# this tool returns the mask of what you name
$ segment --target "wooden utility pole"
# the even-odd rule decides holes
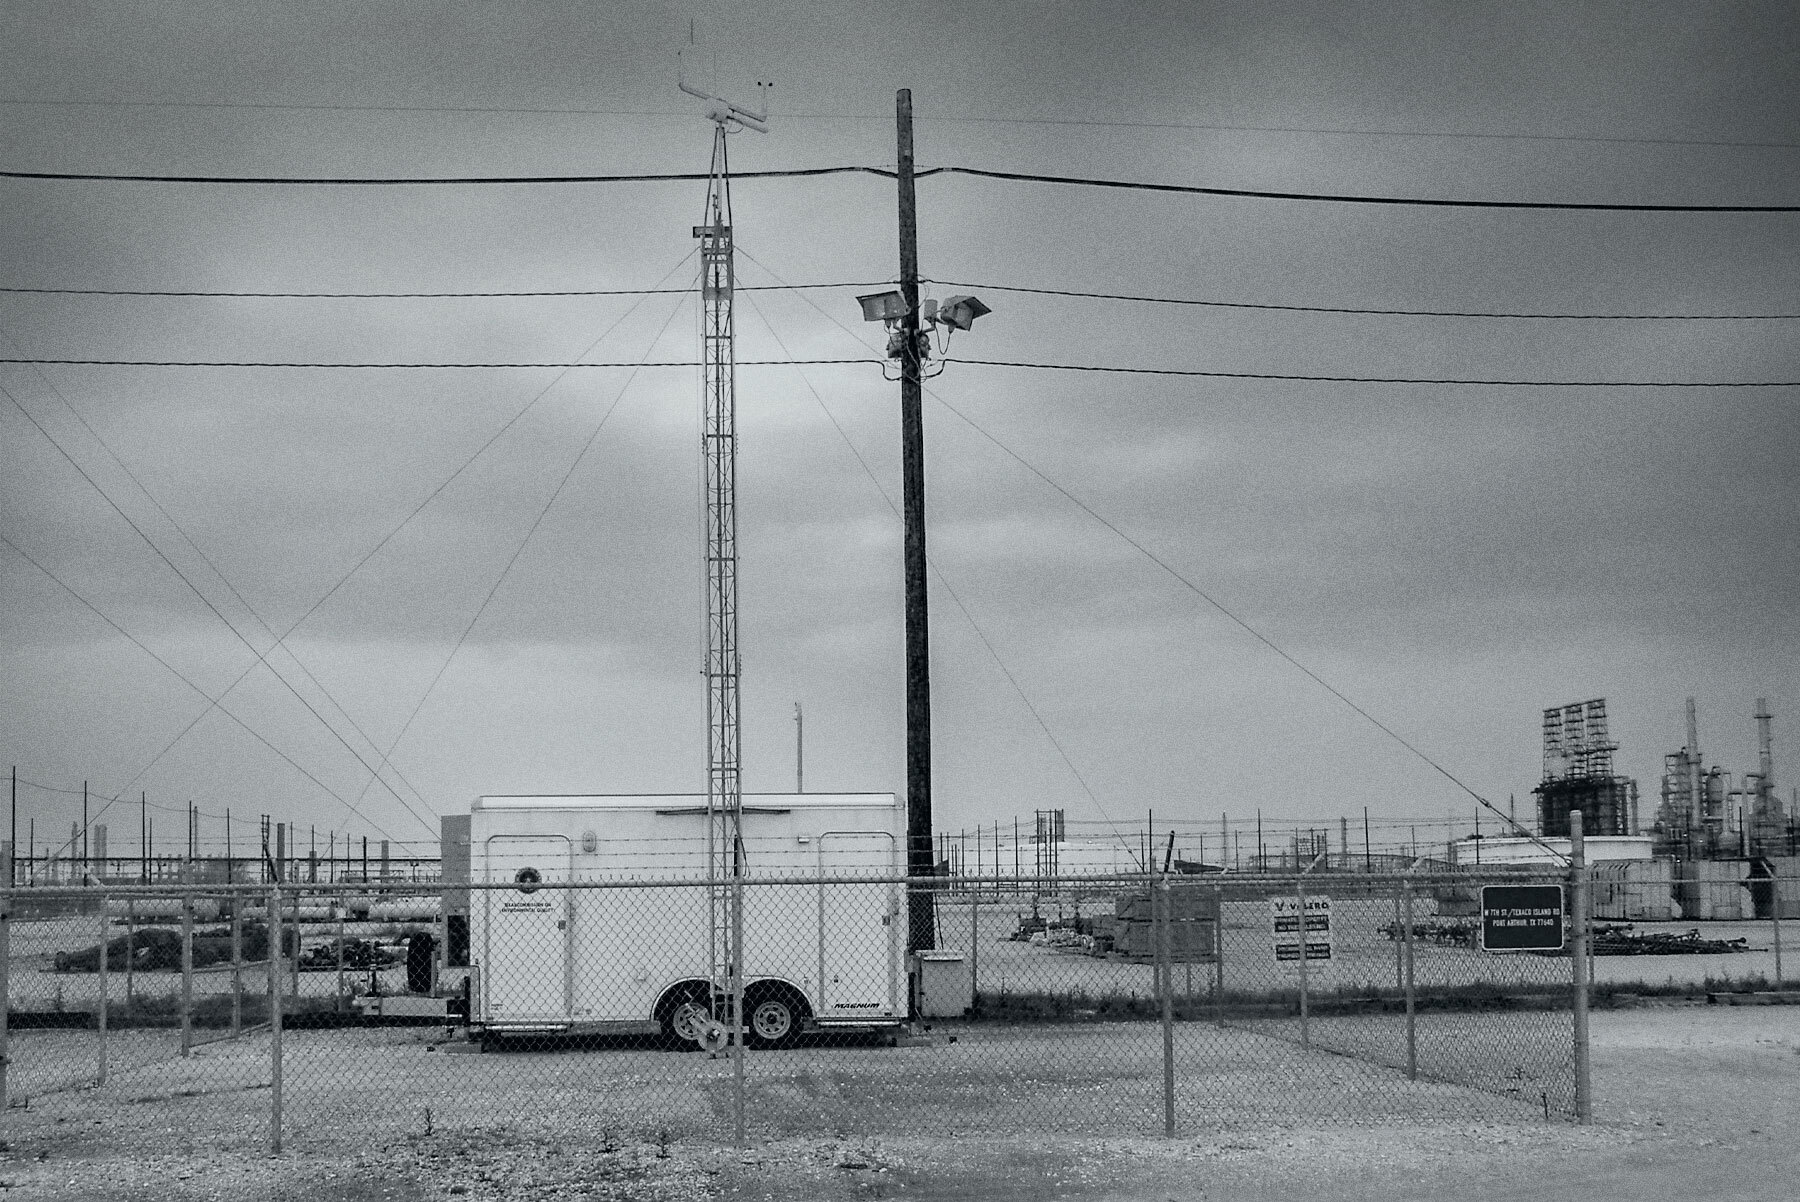
[[[900,320],[901,412],[903,488],[907,770],[908,875],[917,882],[933,874],[932,845],[931,753],[924,458],[917,238],[911,89],[897,91],[897,166],[900,285],[905,311]],[[908,892],[908,950],[913,952],[936,947],[933,895],[916,884]]]

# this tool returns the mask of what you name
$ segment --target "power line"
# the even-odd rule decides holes
[[[1757,314],[1564,313],[1505,311],[1409,309],[1240,302],[1134,294],[1123,294],[985,283],[934,280],[928,281],[941,287],[1180,306],[1341,314],[1542,320],[1655,321],[1735,321],[1800,319],[1800,312]]]
[[[1089,291],[980,282],[921,279],[941,287],[1112,301],[1213,308],[1335,314],[1541,320],[1651,321],[1743,321],[1800,319],[1800,313],[1722,314],[1667,313],[1555,313],[1511,311],[1387,308],[1266,303]],[[532,289],[477,291],[349,292],[99,288],[0,286],[0,293],[89,296],[193,298],[306,299],[426,299],[553,298],[666,295],[690,290],[674,288],[630,289]],[[843,281],[771,285],[738,285],[737,292],[888,287],[893,281]]]
[[[125,174],[77,172],[39,172],[0,170],[0,178],[64,181],[123,182],[228,185],[323,186],[527,185],[705,181],[711,177],[703,173],[634,173],[630,174],[429,177],[279,177]],[[843,174],[869,174],[893,178],[895,172],[867,166],[835,166],[829,167],[733,172],[733,180],[813,177]]]
[[[1315,382],[1492,386],[1505,387],[1714,388],[1774,388],[1800,385],[1800,381],[1642,381],[1620,380],[1540,380],[1509,378],[1470,378],[1326,375],[1287,373],[1269,373],[1099,365],[1069,364],[1009,360],[958,359],[947,361],[960,364],[1085,373],[1128,374],[1185,377],[1286,380]]]
[[[958,174],[997,180],[1243,198],[1375,205],[1537,210],[1680,212],[1758,212],[1781,213],[1800,212],[1800,205],[1763,206],[1741,205],[1690,205],[1487,200],[1285,192],[1211,187],[1098,178],[1062,176],[951,166],[918,170],[916,178],[942,174]]]
[[[1771,149],[1800,149],[1800,143],[1777,141],[1660,138],[1636,136],[1387,130],[1346,127],[1282,126],[1117,120],[915,115],[917,123],[1108,128],[1299,134],[1439,140],[1495,140]],[[643,110],[542,106],[441,105],[381,105],[212,101],[161,101],[0,99],[0,105],[35,107],[358,112],[432,114],[550,115],[691,118],[692,113],[673,110]],[[782,121],[867,121],[891,123],[892,114],[822,113],[781,113]]]
[[[526,290],[443,292],[339,292],[76,288],[0,286],[0,293],[142,297],[303,299],[431,299],[631,296],[635,297],[689,293],[693,288]],[[790,285],[738,286],[735,291],[781,290],[784,286],[795,289],[836,289],[886,286],[890,281],[861,282],[847,281]]]
[[[505,362],[343,362],[248,360],[151,360],[0,357],[0,363],[103,366],[276,368],[310,369],[451,370],[481,370],[605,368],[614,369],[689,368],[703,365],[700,360],[666,360],[637,363],[626,361],[583,362],[579,361]],[[880,363],[878,359],[806,359],[809,364],[835,364]],[[787,366],[786,360],[740,361],[738,366]]]
[[[1277,380],[1312,382],[1563,388],[1568,387],[1647,388],[1780,388],[1800,386],[1800,381],[1662,381],[1373,376],[1231,371],[975,359],[945,360],[966,365],[1056,371],[1206,378]],[[0,357],[0,363],[99,366],[346,370],[503,370],[689,368],[701,366],[700,360],[663,360],[638,364],[624,361],[596,362],[340,362],[225,360],[158,360]],[[739,367],[881,365],[884,359],[847,357],[839,358],[737,360]]]
[[[1800,213],[1800,205],[1695,205],[1493,200],[1286,192],[1015,172],[956,166],[943,166],[916,171],[915,178],[955,174],[999,180],[1242,198],[1398,206],[1583,211]],[[125,182],[226,185],[319,186],[438,186],[588,184],[644,182],[690,182],[711,178],[697,173],[635,173],[631,174],[421,177],[283,177],[67,172],[37,172],[0,170],[0,178],[58,181]],[[813,177],[844,174],[869,174],[893,179],[896,173],[877,166],[849,166],[734,172],[733,180]]]

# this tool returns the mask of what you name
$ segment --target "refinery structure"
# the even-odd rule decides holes
[[[1062,810],[1045,810],[978,829],[938,833],[934,856],[939,874],[960,882],[1009,877],[1042,880],[1159,871],[1179,874],[1306,873],[1318,875],[1566,865],[1571,848],[1571,814],[1581,812],[1586,858],[1614,901],[1601,903],[1603,917],[1653,919],[1770,917],[1771,897],[1757,882],[1800,874],[1800,803],[1782,801],[1773,770],[1772,717],[1766,698],[1756,699],[1757,760],[1754,770],[1740,772],[1702,760],[1695,701],[1687,700],[1686,743],[1665,757],[1659,802],[1640,797],[1640,782],[1618,770],[1605,698],[1592,698],[1542,710],[1542,777],[1533,790],[1535,810],[1485,805],[1456,823],[1371,823],[1368,814],[1297,823],[1223,814],[1209,821],[1159,819],[1153,812],[1125,823],[1069,822]],[[1783,917],[1800,917],[1800,897],[1785,901]]]
[[[1783,804],[1777,792],[1773,773],[1772,718],[1766,699],[1758,698],[1756,712],[1758,759],[1756,771],[1736,776],[1717,764],[1707,767],[1700,748],[1696,704],[1691,697],[1686,705],[1686,741],[1681,749],[1665,756],[1660,806],[1654,823],[1659,849],[1670,855],[1692,859],[1712,859],[1739,856],[1791,856],[1800,851],[1800,831],[1796,830],[1793,808]]]

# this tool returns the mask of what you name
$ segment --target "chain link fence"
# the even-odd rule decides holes
[[[1154,1133],[1297,1124],[1570,1119],[1580,1111],[1575,966],[1569,948],[1502,952],[1484,947],[1482,887],[1547,888],[1559,899],[1568,876],[1514,869],[1415,877],[1377,874],[938,878],[910,883],[873,869],[825,876],[757,876],[737,882],[519,879],[449,891],[435,884],[14,890],[4,925],[4,1064],[8,1123],[133,1123],[151,1101],[178,1104],[191,1138],[221,1142],[361,1140],[377,1133],[501,1127],[596,1143],[893,1134]],[[1601,870],[1593,891],[1600,995],[1668,982],[1782,989],[1781,919],[1795,917],[1800,881],[1745,878],[1743,936],[1690,937],[1659,918],[1638,918]],[[915,886],[933,898],[938,947],[912,960],[905,952],[907,892]],[[1672,940],[1698,943],[1652,963],[1622,955]],[[1688,881],[1668,881],[1677,912]]]

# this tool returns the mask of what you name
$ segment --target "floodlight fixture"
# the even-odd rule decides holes
[[[862,310],[864,321],[872,321],[897,322],[904,318],[908,310],[903,294],[898,290],[861,296],[856,298]]]
[[[976,319],[990,313],[991,309],[976,297],[971,295],[960,295],[947,298],[938,307],[933,320],[956,330],[969,330]]]

